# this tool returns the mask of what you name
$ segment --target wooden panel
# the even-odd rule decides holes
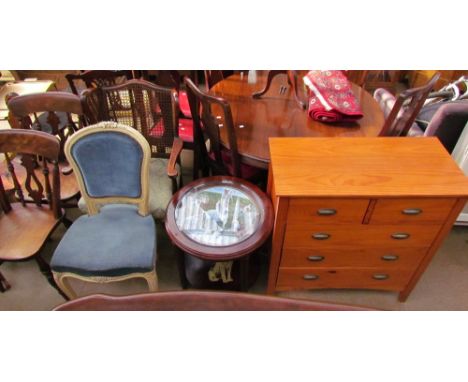
[[[288,218],[288,222],[293,223],[307,222],[317,224],[360,224],[363,220],[369,204],[369,199],[342,199],[322,198],[318,199],[304,198],[290,199]]]
[[[329,249],[338,250],[348,249],[352,250],[364,248],[374,248],[389,247],[396,248],[419,247],[426,247],[430,245],[435,238],[441,227],[440,225],[427,225],[423,226],[411,225],[378,225],[327,226],[307,224],[297,225],[288,224],[286,231],[284,245],[286,247],[304,247],[316,249]],[[409,234],[409,238],[397,240],[391,237],[392,234],[405,233]],[[328,239],[322,240],[315,239],[311,236],[322,233],[330,235]]]
[[[404,199],[379,199],[376,204],[368,224],[442,224],[446,219],[457,199],[439,199],[431,198],[427,199],[419,198],[408,198]]]
[[[59,222],[54,216],[48,205],[41,208],[34,205],[29,205],[25,208],[18,203],[11,203],[12,211],[1,216],[0,223],[0,259],[7,260],[19,260],[28,258],[36,254],[41,248],[53,229]]]
[[[267,287],[267,293],[273,293],[275,289],[276,279],[277,274],[281,257],[284,234],[286,226],[286,221],[289,199],[287,198],[276,198],[275,209],[275,218],[272,236],[271,254]]]
[[[376,248],[362,248],[354,250],[344,249],[338,251],[326,248],[318,250],[307,248],[292,248],[288,247],[283,249],[283,253],[280,266],[283,267],[380,267],[387,269],[414,269],[419,263],[426,253],[428,249],[427,247],[417,248],[394,248],[390,247]]]
[[[461,197],[468,194],[468,180],[436,137],[412,139],[405,137],[357,138],[336,138],[270,138],[270,146],[276,193],[279,196],[304,197],[335,197],[339,196],[363,198],[370,197],[416,197],[420,196]]]
[[[316,288],[357,288],[372,289],[395,290],[401,290],[405,287],[409,280],[411,275],[411,271],[405,270],[392,270],[377,268],[322,268],[318,269],[310,268],[280,268],[277,281],[277,290],[283,290],[297,288],[313,289]],[[381,280],[374,279],[379,275],[388,277],[387,279]],[[303,277],[312,277],[316,276],[319,278],[312,280],[307,280]]]

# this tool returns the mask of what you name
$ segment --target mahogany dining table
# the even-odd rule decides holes
[[[219,82],[209,90],[210,94],[226,99],[230,103],[239,153],[243,162],[259,168],[268,169],[270,155],[268,137],[377,137],[384,123],[384,116],[376,100],[367,91],[352,82],[352,90],[359,101],[363,112],[363,118],[354,123],[324,123],[316,121],[309,117],[306,110],[302,109],[295,98],[292,86],[288,85],[287,74],[280,74],[274,79],[267,93],[260,98],[253,98],[251,94],[258,92],[264,88],[267,80],[268,71],[247,71],[236,73]],[[302,78],[308,71],[298,71],[298,93],[305,101],[307,100]],[[229,149],[226,130],[220,127],[220,135],[222,144]]]

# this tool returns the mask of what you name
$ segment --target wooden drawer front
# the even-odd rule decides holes
[[[457,200],[451,198],[435,199],[409,198],[407,199],[381,199],[377,200],[370,218],[369,224],[432,224],[440,224],[444,222]]]
[[[387,269],[414,269],[420,262],[429,248],[399,248],[395,249],[385,248],[346,250],[339,251],[327,249],[316,250],[301,248],[285,248],[282,255],[280,267],[287,267],[379,267]]]
[[[413,272],[406,270],[392,270],[376,268],[280,268],[276,285],[277,289],[287,289],[302,288],[306,289],[321,288],[358,288],[371,289],[400,290],[404,289]]]
[[[304,222],[318,224],[361,224],[369,204],[369,199],[333,199],[325,198],[321,199],[301,198],[292,198],[289,203],[288,216],[288,221],[292,223],[299,223]]]
[[[343,226],[295,225],[287,225],[284,243],[284,248],[297,247],[302,247],[314,249],[353,250],[365,248],[374,248],[389,247],[393,248],[422,247],[429,247],[439,231],[441,227],[437,225],[424,225],[420,226],[412,225],[357,225]],[[392,235],[399,235],[403,234],[410,235],[406,238],[393,238]]]

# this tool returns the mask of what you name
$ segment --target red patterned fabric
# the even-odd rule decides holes
[[[304,82],[310,90],[309,106],[308,111],[309,116],[315,120],[322,122],[349,122],[359,120],[363,115],[359,103],[352,91],[351,86],[345,75],[340,70],[331,70],[327,71],[311,70],[304,78]]]

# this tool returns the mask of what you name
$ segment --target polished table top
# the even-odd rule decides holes
[[[230,76],[210,89],[209,93],[226,99],[231,107],[239,151],[243,162],[259,167],[268,168],[270,155],[268,141],[268,137],[374,137],[378,135],[384,123],[384,116],[378,104],[368,92],[352,83],[353,92],[360,102],[364,117],[355,123],[343,123],[327,124],[312,120],[307,114],[307,110],[301,109],[294,97],[292,87],[288,85],[287,78],[284,74],[279,75],[274,79],[268,92],[261,99],[253,99],[252,94],[264,88],[268,71],[250,71],[247,73],[238,73]],[[221,140],[228,148],[226,132],[221,127]],[[303,86],[302,75],[308,72],[302,71],[298,80],[299,88],[303,93]]]

